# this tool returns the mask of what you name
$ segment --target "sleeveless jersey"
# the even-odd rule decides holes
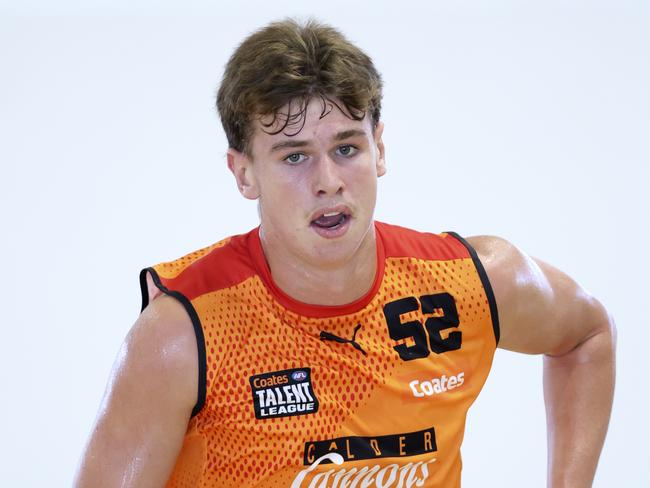
[[[341,306],[315,306],[296,301],[275,286],[263,252],[257,228],[246,234],[234,236],[170,262],[142,270],[140,277],[144,309],[154,296],[163,293],[176,297],[188,312],[196,332],[199,355],[199,397],[168,487],[266,487],[319,488],[460,487],[461,462],[460,451],[467,411],[487,379],[499,333],[496,303],[485,272],[472,247],[455,233],[429,234],[376,222],[377,270],[371,290],[356,302]],[[156,288],[148,291],[146,273],[150,273]]]

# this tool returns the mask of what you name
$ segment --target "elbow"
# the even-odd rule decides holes
[[[601,302],[592,296],[583,296],[583,310],[580,321],[582,325],[577,328],[572,338],[566,341],[559,349],[545,354],[550,359],[562,359],[576,363],[614,362],[617,336],[616,324],[612,316]]]
[[[615,322],[612,316],[598,300],[593,299],[595,309],[590,321],[588,321],[589,326],[585,338],[575,347],[577,363],[615,363],[616,338],[617,332]]]
[[[588,338],[584,343],[580,345],[579,358],[581,362],[615,363],[616,339],[617,332],[615,323],[610,314],[607,314],[599,324],[595,327],[595,331]]]
[[[612,355],[615,353],[617,334],[616,324],[612,315],[598,299],[591,298],[591,306],[593,310],[589,315],[591,318],[592,330],[587,339],[593,337],[597,337],[599,341],[603,344],[603,347],[610,351]]]

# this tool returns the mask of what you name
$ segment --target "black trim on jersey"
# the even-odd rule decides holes
[[[198,375],[198,387],[197,402],[192,411],[192,417],[198,414],[204,405],[206,396],[206,371],[207,367],[206,360],[205,340],[199,317],[189,299],[179,292],[167,289],[162,283],[157,273],[154,268],[149,267],[142,270],[139,277],[142,296],[142,305],[141,312],[145,309],[149,302],[149,298],[148,287],[146,277],[147,273],[151,274],[154,284],[164,293],[177,299],[184,307],[191,319],[197,342],[199,370]]]
[[[498,345],[500,337],[500,332],[497,306],[495,297],[486,272],[473,247],[461,236],[454,232],[448,231],[446,233],[452,236],[461,242],[468,250],[475,265],[483,286],[488,300],[496,344]]]

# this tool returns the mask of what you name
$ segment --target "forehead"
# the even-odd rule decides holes
[[[346,131],[363,131],[369,137],[373,134],[369,115],[367,114],[360,120],[355,120],[342,102],[335,98],[314,97],[306,101],[294,100],[283,107],[275,114],[264,115],[253,120],[253,132],[251,140],[251,148],[264,151],[281,141],[298,140],[312,142],[333,140],[339,134]]]

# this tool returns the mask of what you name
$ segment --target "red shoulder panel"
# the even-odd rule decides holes
[[[227,244],[216,248],[201,258],[195,261],[186,268],[177,276],[171,279],[160,277],[161,283],[170,290],[178,291],[190,300],[210,292],[230,287],[240,283],[252,276],[256,273],[250,258],[247,243],[249,233],[241,235],[233,236]],[[255,228],[252,232],[258,232]]]
[[[386,257],[408,257],[427,260],[445,260],[469,258],[471,257],[466,247],[459,241],[450,235],[446,234],[440,234],[424,233],[398,226],[384,223],[376,222],[376,228],[384,244]]]

